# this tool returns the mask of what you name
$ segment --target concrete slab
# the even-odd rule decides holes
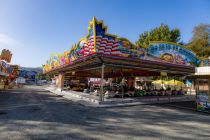
[[[85,106],[94,107],[114,107],[129,106],[150,104],[167,103],[174,102],[189,101],[193,101],[195,100],[195,96],[191,95],[175,96],[149,96],[141,97],[133,98],[135,97],[129,98],[115,98],[105,99],[104,102],[99,101],[99,98],[95,96],[85,93],[73,91],[60,91],[53,87],[48,87],[44,90],[47,90],[59,96],[61,96],[69,100],[71,100],[75,102],[77,102]]]

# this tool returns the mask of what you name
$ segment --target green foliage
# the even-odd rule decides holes
[[[38,73],[36,76],[37,79],[42,80],[50,80],[50,76],[46,75],[45,75],[42,73]]]
[[[196,53],[197,56],[201,58],[208,58],[210,55],[210,46],[209,42],[210,36],[209,38],[210,34],[210,24],[201,24],[199,25],[195,27],[194,26],[193,32],[193,36],[190,42],[187,46],[187,48]]]
[[[136,90],[134,93],[135,98],[136,97],[143,96],[145,95],[145,91],[141,90]]]
[[[147,48],[149,46],[149,42],[152,41],[165,41],[178,43],[180,39],[180,30],[176,28],[177,29],[171,29],[167,26],[169,25],[161,24],[160,26],[155,28],[150,31],[146,31],[143,33],[139,35],[139,38],[137,42],[136,41],[136,45],[139,47],[142,47]]]

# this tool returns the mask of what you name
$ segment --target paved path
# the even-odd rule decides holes
[[[210,115],[180,109],[170,108],[171,107],[145,105],[128,107],[102,108],[95,108],[85,107],[81,105],[54,95],[53,94],[43,90],[39,87],[29,87],[22,89],[10,90],[4,93],[0,92],[0,140],[11,139],[26,140],[30,139],[39,140],[53,140],[63,140],[61,139],[70,140],[74,139],[77,140],[81,139],[88,140],[108,139],[117,140],[128,140],[151,139],[197,139],[210,139]]]

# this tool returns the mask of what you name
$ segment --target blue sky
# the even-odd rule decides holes
[[[162,23],[168,24],[172,28],[180,28],[182,36],[181,37],[184,42],[188,42],[192,35],[192,28],[200,23],[210,23],[210,0],[0,0],[0,49],[6,48],[11,50],[13,54],[12,63],[32,67],[40,66],[45,63],[51,53],[56,52],[61,53],[65,50],[69,50],[73,44],[77,43],[79,39],[87,35],[87,29],[89,22],[93,16],[100,20],[104,20],[105,25],[108,25],[108,32],[123,37],[128,38],[131,42],[135,43],[140,33],[158,26]]]

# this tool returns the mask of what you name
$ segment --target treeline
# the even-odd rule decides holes
[[[22,70],[29,71],[42,72],[42,67],[21,67],[18,69]]]

